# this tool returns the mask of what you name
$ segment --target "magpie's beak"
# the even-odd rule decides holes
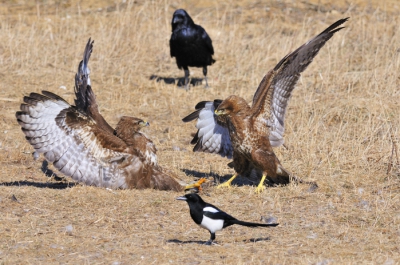
[[[177,197],[176,200],[180,200],[187,201],[187,198],[184,196],[179,196],[181,197]]]

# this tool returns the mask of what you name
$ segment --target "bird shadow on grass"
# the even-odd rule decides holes
[[[196,178],[203,178],[214,177],[214,184],[217,185],[222,184],[229,180],[233,175],[231,174],[220,175],[216,173],[212,172],[206,173],[193,170],[185,169],[181,170],[188,176],[193,176]],[[254,187],[258,185],[261,179],[262,174],[259,174],[255,177],[252,173],[250,177],[241,176],[241,174],[235,178],[231,183],[231,185],[236,186],[252,186]],[[264,185],[268,187],[284,186],[290,183],[282,184],[277,184],[275,183],[267,177],[264,182]],[[309,192],[313,192],[319,187],[314,183],[308,182],[304,182],[305,184],[309,184],[310,186]]]
[[[167,243],[184,244],[190,244],[207,245],[205,244],[209,241],[190,240],[184,241],[176,239],[166,240]],[[270,237],[265,237],[263,238],[253,238],[242,240],[243,243],[254,243],[264,241],[269,241],[271,240]]]
[[[42,172],[48,177],[54,177],[54,180],[58,181],[55,183],[45,182],[46,183],[41,182],[25,181],[18,181],[6,182],[0,183],[0,186],[31,186],[39,188],[60,189],[64,189],[75,186],[78,183],[74,183],[64,182],[64,179],[57,176],[52,170],[48,168],[48,161],[44,160],[41,167]]]
[[[218,185],[223,183],[229,180],[233,175],[231,174],[220,175],[216,173],[212,172],[206,173],[193,170],[186,169],[182,169],[183,172],[188,176],[193,176],[196,178],[202,178],[213,177],[214,179],[214,184]],[[239,176],[233,180],[231,184],[237,186],[253,186],[258,184],[248,178],[247,178]]]
[[[55,180],[60,181],[64,179],[58,176],[58,175],[54,173],[54,171],[48,168],[48,162],[45,160],[44,160],[41,167],[41,171],[48,177],[50,177],[48,178],[54,177]]]
[[[163,77],[155,75],[151,75],[149,79],[152,80],[156,80],[156,82],[163,82],[167,84],[177,84],[178,87],[184,89],[185,87],[184,83],[185,81],[184,77],[180,78],[167,77]],[[190,85],[195,86],[203,85],[202,84],[204,78],[189,78]]]
[[[183,241],[176,239],[173,239],[165,241],[168,243],[185,244],[194,244],[205,245],[207,241],[203,241],[193,240]]]
[[[264,241],[269,241],[272,239],[269,237],[262,237],[260,238],[252,238],[243,240],[244,243],[252,243]]]
[[[0,183],[0,186],[19,186],[17,187],[24,186],[30,186],[40,188],[59,189],[64,189],[72,187],[76,185],[76,183],[66,183],[62,182],[56,183],[45,183],[41,182],[25,181],[14,181],[10,182],[6,182]]]

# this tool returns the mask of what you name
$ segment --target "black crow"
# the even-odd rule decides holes
[[[205,243],[210,246],[215,238],[215,232],[223,229],[224,228],[235,224],[244,226],[253,227],[259,227],[257,226],[266,227],[274,227],[278,225],[278,223],[265,224],[246,222],[238,220],[214,206],[208,203],[204,202],[200,196],[194,193],[190,193],[183,196],[178,197],[177,200],[183,200],[187,202],[189,206],[190,210],[190,214],[194,222],[203,228],[207,229],[211,235],[210,239]]]
[[[214,50],[212,45],[212,41],[202,26],[196,25],[186,11],[182,9],[179,9],[174,12],[171,24],[172,28],[172,33],[170,41],[170,56],[176,58],[176,62],[179,69],[184,69],[185,77],[185,89],[189,90],[189,71],[188,67],[203,67],[203,73],[205,77],[206,87],[208,87],[207,76],[207,66],[212,65],[215,61],[212,57]]]

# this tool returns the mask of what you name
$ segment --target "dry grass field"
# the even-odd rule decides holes
[[[400,167],[397,147],[400,134],[400,5],[396,0],[342,1],[315,0],[307,1],[202,1],[36,0],[11,0],[0,3],[0,256],[0,264],[386,264],[400,264]],[[268,188],[260,195],[254,194],[254,186],[244,185],[226,189],[206,188],[202,194],[204,199],[240,219],[257,222],[263,217],[275,217],[280,224],[277,228],[268,229],[234,226],[217,233],[217,244],[211,247],[202,245],[209,237],[209,233],[192,223],[186,203],[174,200],[180,193],[149,190],[109,190],[77,184],[57,173],[58,178],[42,171],[43,157],[35,162],[32,157],[33,148],[26,142],[15,117],[23,96],[33,92],[49,89],[73,103],[74,75],[88,38],[93,37],[95,44],[90,64],[92,83],[103,115],[114,126],[123,114],[147,119],[152,125],[144,130],[158,146],[159,162],[177,173],[183,181],[189,182],[201,176],[213,176],[216,182],[225,181],[234,171],[226,166],[229,160],[214,155],[191,152],[191,133],[195,132],[195,123],[184,124],[180,120],[192,111],[197,102],[236,94],[250,101],[263,75],[284,56],[337,20],[349,16],[345,29],[337,33],[321,51],[299,81],[287,110],[285,141],[287,146],[275,150],[284,167],[302,178],[317,181],[319,188],[314,190],[303,184]],[[197,84],[188,93],[174,85],[149,79],[153,75],[166,78],[184,77],[169,54],[170,21],[176,8],[185,8],[196,22],[204,27],[212,38],[217,62],[209,68],[210,90]],[[202,78],[201,68],[191,68],[191,77]]]

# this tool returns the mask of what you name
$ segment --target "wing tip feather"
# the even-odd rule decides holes
[[[199,141],[199,135],[198,137],[199,131],[200,130],[198,130],[193,138],[190,143],[190,144],[194,145],[195,144]]]
[[[199,116],[199,114],[201,110],[197,110],[193,112],[182,119],[183,123],[184,121],[185,123],[190,122],[198,118]]]

